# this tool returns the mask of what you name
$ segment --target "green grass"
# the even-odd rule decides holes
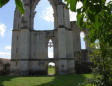
[[[76,86],[80,83],[82,83],[88,78],[92,78],[93,77],[92,74],[84,74],[78,75],[72,74],[74,75],[65,75],[51,76],[44,76],[30,77],[16,77],[4,76],[0,76],[0,86]],[[87,86],[92,86],[88,84],[89,85],[84,85]]]
[[[48,75],[55,75],[55,67],[48,67]]]

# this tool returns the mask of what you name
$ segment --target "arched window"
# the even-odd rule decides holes
[[[80,36],[81,44],[81,49],[86,49],[86,48],[85,39],[84,41],[85,36],[84,32],[80,32]]]
[[[54,15],[53,9],[48,0],[40,0],[40,1],[37,5],[35,9],[36,15],[35,13],[34,22],[34,30],[53,30],[54,28],[54,20],[53,13]]]
[[[54,58],[54,48],[52,40],[50,39],[48,42],[48,58]]]

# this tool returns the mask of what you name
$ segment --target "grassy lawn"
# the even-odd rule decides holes
[[[55,75],[55,67],[48,67],[48,75]]]
[[[80,83],[84,82],[84,80],[88,78],[92,78],[92,75],[90,74],[85,74],[77,75],[73,74],[75,75],[67,75],[53,76],[45,76],[31,77],[14,77],[4,76],[0,76],[0,86],[77,86],[79,82]],[[92,86],[90,85],[84,85],[87,86]]]
[[[71,75],[63,75],[49,76],[37,76],[33,77],[35,76],[30,77],[32,76],[22,77],[18,77],[4,76],[0,76],[0,86],[78,86],[79,83],[83,83],[87,78],[91,78],[93,77],[92,74],[82,74],[78,75],[75,74]],[[48,68],[48,74],[50,75],[55,74],[55,68],[51,67],[52,68]],[[88,84],[89,85],[84,85],[87,86],[92,86]]]

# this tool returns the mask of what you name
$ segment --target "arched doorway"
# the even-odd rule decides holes
[[[56,70],[55,63],[50,60],[53,60],[54,56],[54,45],[52,39],[49,39],[48,44],[48,58],[51,62],[48,63],[48,75],[55,75],[56,74]]]
[[[48,75],[55,75],[56,73],[56,66],[54,62],[49,62],[48,65]]]

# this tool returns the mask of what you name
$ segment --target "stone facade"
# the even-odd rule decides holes
[[[38,4],[39,0],[22,0],[24,7],[25,11],[24,15],[21,15],[18,10],[18,9],[15,10],[14,23],[13,31],[12,36],[12,47],[11,66],[11,74],[14,75],[32,75],[47,74],[48,67],[48,63],[50,62],[54,62],[56,66],[56,74],[64,74],[75,73],[75,61],[76,61],[78,57],[74,55],[75,52],[79,52],[81,51],[80,40],[80,30],[77,26],[75,22],[70,22],[69,15],[69,10],[64,3],[60,0],[49,0],[49,1],[53,8],[54,12],[54,30],[37,31],[33,29],[35,12],[36,5]],[[51,39],[53,41],[54,53],[54,58],[48,58],[48,41]]]

